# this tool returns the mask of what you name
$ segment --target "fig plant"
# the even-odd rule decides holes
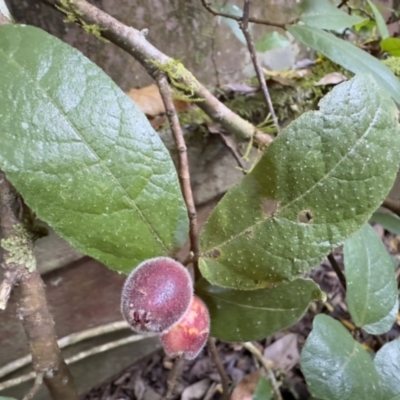
[[[57,233],[82,252],[99,260],[112,269],[129,275],[123,289],[121,308],[125,318],[136,332],[159,332],[166,353],[193,359],[199,354],[209,335],[225,341],[248,341],[260,339],[291,326],[303,316],[311,302],[326,298],[318,285],[304,275],[317,265],[336,247],[344,243],[345,270],[349,311],[357,328],[372,334],[386,333],[397,319],[398,299],[393,263],[379,239],[367,222],[386,197],[394,182],[400,159],[400,132],[396,102],[400,104],[398,80],[382,63],[323,29],[339,29],[361,22],[356,18],[339,18],[341,11],[326,5],[333,17],[329,26],[321,25],[306,8],[300,18],[304,23],[286,27],[293,36],[357,74],[352,79],[337,86],[320,101],[319,110],[306,113],[286,127],[266,149],[255,168],[227,193],[215,208],[201,232],[198,259],[200,276],[193,285],[187,269],[173,259],[186,240],[189,232],[188,204],[181,192],[177,173],[168,152],[144,115],[107,75],[75,49],[37,28],[12,24],[0,26],[0,58],[2,66],[0,80],[0,168],[39,218],[49,223]],[[340,323],[327,316],[315,317],[314,327],[302,351],[301,366],[312,394],[321,399],[392,399],[400,396],[398,342],[386,343],[373,359]]]
[[[160,333],[169,330],[181,320],[189,309],[193,296],[193,285],[188,270],[175,260],[165,257],[160,257],[145,261],[135,268],[128,277],[123,288],[122,293],[121,309],[124,317],[132,328],[138,332],[147,332]]]

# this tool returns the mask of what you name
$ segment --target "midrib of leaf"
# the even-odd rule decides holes
[[[98,159],[100,164],[103,165],[106,170],[111,177],[111,179],[115,182],[122,192],[125,197],[137,212],[139,216],[146,225],[154,237],[161,245],[166,253],[169,253],[167,246],[154,230],[151,225],[147,220],[138,206],[135,202],[129,195],[124,187],[120,183],[116,177],[111,171],[108,167],[94,150],[79,133],[76,127],[68,117],[68,115],[63,112],[51,97],[50,97],[45,89],[41,87],[40,82],[34,80],[28,72],[13,58],[8,57],[7,53],[0,49],[3,54],[7,60],[16,65],[24,74],[45,96],[65,119],[72,128],[75,133],[82,141],[96,158]]]
[[[361,313],[360,313],[362,317],[362,325],[366,324],[365,323],[365,317],[367,310],[367,306],[369,299],[370,285],[370,281],[369,277],[370,275],[369,273],[371,269],[370,256],[368,247],[363,235],[361,235],[361,237],[365,250],[366,248],[366,252],[368,263],[368,274],[367,291],[363,309]]]
[[[328,178],[336,169],[349,155],[353,153],[358,146],[368,135],[371,129],[374,125],[376,121],[380,108],[378,110],[375,114],[373,119],[366,130],[366,132],[358,139],[350,150],[337,162],[335,166],[310,188],[296,198],[291,201],[284,206],[280,208],[278,206],[278,210],[274,216],[274,218],[279,217],[279,214],[289,207],[293,205],[300,200],[309,193],[322,182]],[[240,237],[245,234],[245,232],[271,220],[273,217],[268,217],[270,218],[263,219],[253,224],[248,226],[240,232],[220,244],[210,248],[202,250],[204,252],[208,252],[218,248],[218,247],[222,247]]]

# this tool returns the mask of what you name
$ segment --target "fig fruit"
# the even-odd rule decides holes
[[[143,333],[148,332],[160,333],[168,330],[180,321],[190,306],[193,296],[193,288],[190,275],[186,268],[176,261],[170,258],[164,257],[150,259],[145,261],[136,267],[126,279],[122,292],[121,310],[123,315],[126,320],[135,331]]]
[[[210,319],[208,310],[204,302],[199,297],[194,296],[188,310],[180,322],[175,325],[169,330],[160,335],[161,342],[165,351],[168,356],[184,356],[185,358],[190,360],[196,358],[204,346],[208,338],[210,329]]]

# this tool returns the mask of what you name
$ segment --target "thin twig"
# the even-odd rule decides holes
[[[129,324],[125,321],[118,321],[92,328],[79,332],[68,335],[58,340],[58,344],[61,349],[90,338],[97,337],[108,333],[130,328]],[[0,378],[1,378],[31,363],[32,359],[31,355],[27,355],[11,362],[0,368]]]
[[[181,370],[184,364],[184,360],[183,356],[180,356],[175,359],[171,370],[168,378],[167,385],[168,387],[166,395],[163,398],[163,400],[171,400],[174,394],[174,392],[176,384],[178,377],[181,373]]]
[[[249,22],[250,0],[244,0],[243,15],[240,25],[241,28],[245,37],[257,77],[260,84],[264,99],[266,103],[275,126],[277,132],[279,135],[280,129],[279,123],[274,109],[264,74],[258,57],[255,48],[249,29]]]
[[[213,120],[221,125],[226,130],[234,134],[241,140],[249,140],[253,138],[255,144],[261,147],[265,147],[273,140],[271,136],[264,133],[232,111],[222,103],[209,91],[181,64],[164,54],[147,41],[142,32],[126,25],[84,0],[68,0],[69,12],[73,13],[80,24],[93,24],[100,28],[102,36],[130,54],[141,63],[148,73],[155,79],[162,72],[167,73],[178,89],[187,88],[187,94],[191,97],[198,100],[196,104]],[[64,9],[66,1],[61,0],[41,0],[45,3]]]
[[[253,343],[249,342],[245,342],[241,345],[254,355],[261,364],[266,372],[269,380],[273,388],[275,400],[283,400],[282,397],[281,393],[279,389],[279,386],[275,378],[275,376],[268,363],[259,350],[255,347]]]
[[[400,216],[400,201],[395,199],[387,198],[382,204],[383,207],[391,211],[397,215],[398,216]]]
[[[24,396],[22,400],[31,400],[39,390],[41,387],[43,383],[43,373],[39,374],[37,374],[35,379],[34,384],[27,394]]]
[[[338,8],[340,8],[344,6],[348,3],[348,0],[342,0],[337,7]]]
[[[189,223],[190,251],[194,254],[192,259],[195,271],[198,271],[199,245],[199,241],[197,221],[197,216],[194,199],[191,187],[189,165],[187,154],[187,149],[182,129],[180,125],[177,113],[173,102],[171,90],[168,83],[167,76],[164,74],[160,74],[157,78],[158,87],[164,104],[174,140],[178,153],[178,173],[181,189],[188,213]]]
[[[344,289],[345,291],[346,289],[346,280],[342,270],[338,264],[332,253],[330,253],[327,258],[328,258],[329,261],[340,282]]]
[[[65,360],[66,364],[69,365],[77,362],[94,355],[98,354],[103,353],[112,349],[116,348],[135,342],[150,338],[156,336],[149,334],[147,335],[133,335],[114,341],[103,344],[89,349],[76,354]],[[24,382],[28,381],[32,379],[36,376],[36,372],[31,372],[20,376],[0,383],[0,391],[16,386]]]
[[[35,374],[44,374],[44,381],[50,392],[52,397],[58,400],[78,400],[71,373],[64,361],[57,343],[53,319],[48,309],[43,282],[35,266],[36,262],[33,251],[33,236],[27,223],[27,211],[22,199],[6,178],[4,173],[0,171],[0,214],[3,255],[2,267],[11,274],[15,274],[15,281],[20,284],[13,289],[17,300],[17,315],[21,321],[27,337],[32,357]],[[18,253],[25,256],[17,258]]]
[[[241,21],[241,17],[240,17],[236,15],[224,12],[221,12],[212,7],[211,2],[205,0],[201,0],[202,3],[205,9],[215,16],[219,16],[235,20],[239,22]],[[257,24],[270,26],[277,27],[283,29],[284,29],[287,24],[279,23],[274,22],[260,19],[255,17],[249,17],[249,22],[255,23]],[[297,18],[296,20],[289,22],[289,24],[294,24],[297,22]]]
[[[220,376],[222,387],[223,389],[222,400],[229,400],[230,396],[229,394],[230,390],[230,379],[226,372],[226,371],[221,360],[215,343],[215,339],[210,336],[207,343],[208,349],[215,364],[218,372]]]

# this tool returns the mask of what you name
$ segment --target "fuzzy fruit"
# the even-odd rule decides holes
[[[128,277],[124,285],[122,293],[121,310],[124,317],[133,329],[138,332],[151,332],[160,333],[169,329],[179,322],[185,314],[189,307],[193,296],[193,290],[191,278],[189,272],[178,262],[170,258],[164,257],[147,260],[139,265]]]
[[[167,332],[161,334],[160,338],[164,349],[167,355],[171,357],[183,355],[185,358],[190,360],[196,358],[206,343],[210,329],[210,319],[208,309],[202,300],[198,297],[194,296],[189,309],[180,322],[174,326]]]

